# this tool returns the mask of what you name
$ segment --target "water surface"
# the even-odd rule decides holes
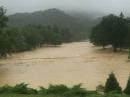
[[[14,54],[10,57],[9,58],[0,60],[0,83],[1,85],[6,84],[14,85],[17,83],[25,82],[30,84],[30,86],[35,87],[41,86],[41,85],[46,87],[50,84],[65,84],[71,86],[76,84],[83,83],[83,86],[87,88],[88,89],[95,89],[96,86],[100,84],[104,84],[107,77],[110,72],[114,72],[116,75],[122,87],[125,87],[128,77],[130,74],[130,63],[127,59],[128,55],[124,52],[117,53],[113,53],[111,49],[110,48],[103,50],[101,48],[93,46],[93,45],[87,42],[74,42],[76,43],[63,44],[62,46],[58,47],[45,47],[34,50],[35,51],[31,51],[20,53]]]

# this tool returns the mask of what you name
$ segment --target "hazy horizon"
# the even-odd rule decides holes
[[[118,14],[121,12],[126,13],[124,14],[129,14],[130,6],[129,7],[130,1],[130,0],[100,0],[96,1],[98,0],[52,0],[54,1],[50,0],[2,0],[4,1],[0,1],[1,2],[1,6],[4,6],[7,10],[7,14],[11,14],[25,12],[32,12],[40,10],[44,10],[52,8],[56,8],[67,11],[71,11],[86,12],[91,13],[95,12],[100,13],[109,13],[107,14],[111,13]]]

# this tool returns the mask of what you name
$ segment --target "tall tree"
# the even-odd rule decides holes
[[[124,16],[122,12],[120,15],[121,16],[116,16],[112,14],[111,14],[107,16],[103,17],[102,21],[94,28],[93,29],[92,31],[90,40],[93,44],[98,45],[99,45],[99,44],[103,46],[104,44],[107,45],[112,45],[114,52],[116,52],[118,47],[119,49],[120,47],[120,51],[122,49],[125,43],[125,41],[129,31],[128,28],[128,21]]]
[[[3,30],[7,25],[8,19],[6,15],[5,16],[6,10],[2,7],[0,7],[0,57],[5,56],[6,56],[6,55],[8,51],[8,43],[6,37],[6,36]]]
[[[7,26],[8,18],[5,14],[6,14],[6,10],[2,7],[0,7],[0,30],[1,30],[5,27]]]

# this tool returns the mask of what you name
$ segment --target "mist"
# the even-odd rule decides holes
[[[8,10],[7,13],[10,14],[16,13],[19,12],[31,12],[39,10],[43,10],[51,8],[56,8],[61,9],[67,11],[71,11],[86,12],[90,13],[92,12],[109,13],[107,14],[111,13],[120,14],[118,13],[122,12],[126,14],[129,14],[130,8],[129,3],[130,5],[130,0],[4,0],[0,1],[1,6],[3,6]]]

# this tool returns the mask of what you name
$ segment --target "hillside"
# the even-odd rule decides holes
[[[54,25],[58,26],[60,28],[69,28],[72,33],[76,33],[75,36],[76,37],[81,37],[86,38],[91,29],[95,24],[95,22],[92,17],[88,15],[84,16],[80,14],[71,14],[65,13],[65,12],[58,9],[47,9],[49,10],[42,11],[38,11],[31,13],[17,13],[9,16],[9,26],[13,26],[20,27],[26,26],[30,24],[33,25],[39,25],[39,24],[44,26],[51,25],[53,26]]]

